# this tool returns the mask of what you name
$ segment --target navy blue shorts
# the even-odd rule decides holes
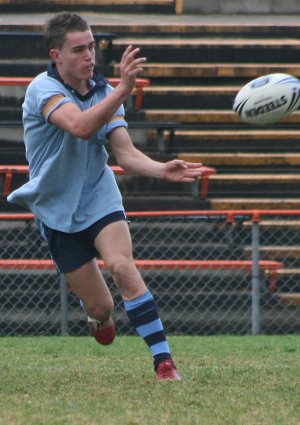
[[[123,211],[117,211],[106,216],[96,222],[88,228],[78,232],[72,233],[66,233],[56,230],[50,228],[44,224],[43,225],[45,237],[48,243],[51,255],[60,273],[67,273],[75,270],[100,255],[94,246],[94,242],[97,236],[102,229],[111,223],[123,220],[128,221]]]

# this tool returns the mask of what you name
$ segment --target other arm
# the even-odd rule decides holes
[[[194,182],[195,178],[200,177],[203,171],[202,164],[198,163],[191,163],[176,159],[165,163],[153,160],[136,148],[135,148],[127,131],[124,127],[118,127],[110,133],[109,140],[112,151],[119,165],[131,174],[133,174],[162,179],[175,182]]]

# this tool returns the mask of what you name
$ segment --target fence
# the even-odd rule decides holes
[[[298,333],[300,329],[300,256],[299,238],[300,226],[300,211],[176,211],[170,212],[128,213],[137,266],[154,295],[167,332],[194,335],[209,335],[221,333],[239,334],[281,334]],[[0,214],[0,292],[1,300],[0,335],[84,335],[88,333],[85,314],[74,294],[67,293],[65,280],[58,275],[51,260],[46,243],[41,239],[30,214]],[[133,332],[123,308],[122,300],[109,275],[100,260],[100,266],[114,297],[115,305],[114,317],[119,334],[129,334]]]

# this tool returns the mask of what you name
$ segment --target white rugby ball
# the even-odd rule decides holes
[[[259,125],[263,125],[275,123],[288,116],[299,107],[300,99],[300,83],[299,79],[288,74],[280,73],[275,73],[262,76],[251,81],[243,87],[241,89],[236,96],[233,103],[233,109],[240,117],[241,121],[252,124]]]

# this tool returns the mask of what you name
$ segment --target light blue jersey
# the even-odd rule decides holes
[[[29,182],[13,192],[8,197],[9,202],[16,203],[31,210],[35,216],[50,228],[69,233],[78,232],[88,227],[106,215],[116,211],[123,210],[122,199],[113,173],[107,163],[108,155],[104,145],[106,141],[106,136],[114,129],[121,126],[127,127],[127,123],[123,118],[125,109],[121,105],[114,115],[122,118],[113,120],[94,134],[89,140],[80,139],[49,123],[50,114],[65,102],[74,102],[81,110],[85,110],[103,100],[113,89],[101,75],[90,82],[94,88],[88,95],[82,96],[60,81],[55,74],[48,71],[35,78],[28,87],[23,105],[24,140],[26,149],[26,156],[29,163],[30,177]],[[48,100],[55,95],[64,95],[63,99],[50,110],[44,119],[42,113],[43,109]]]

